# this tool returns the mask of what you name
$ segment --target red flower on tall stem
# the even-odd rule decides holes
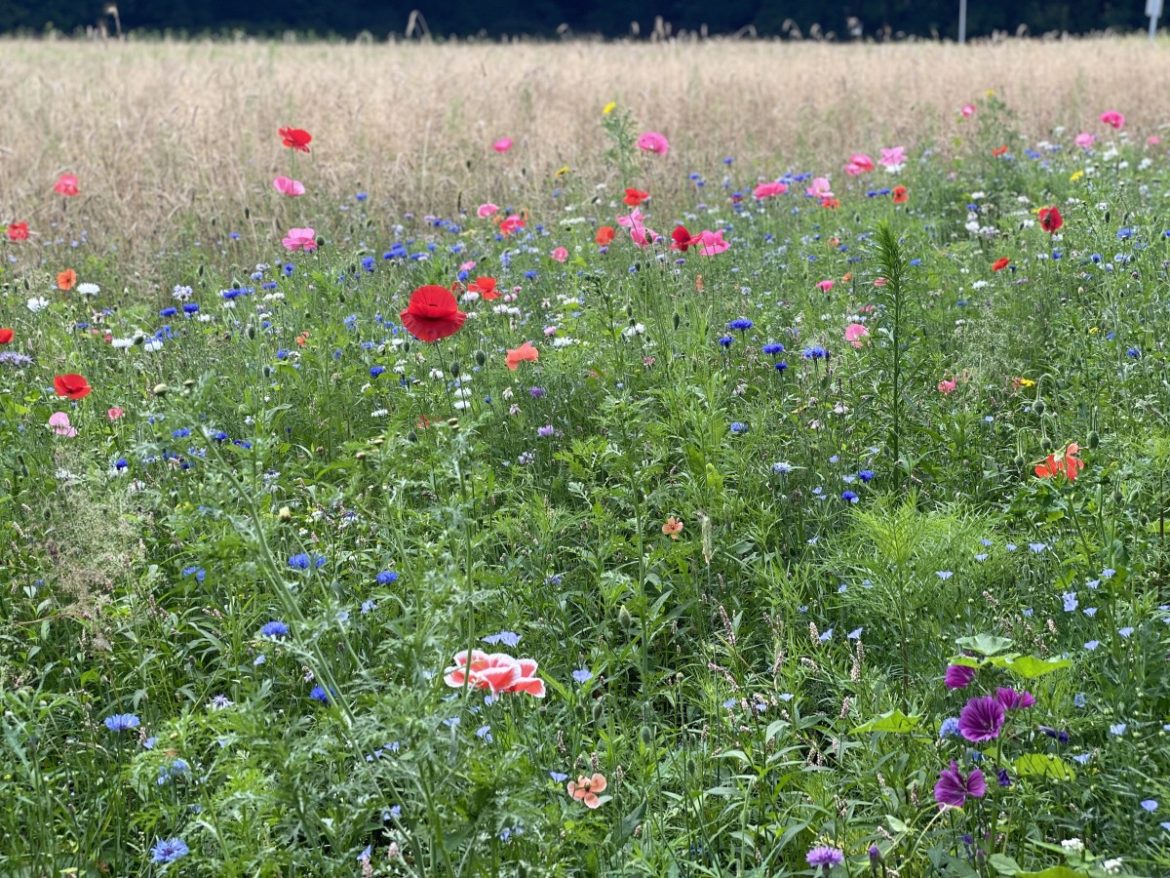
[[[455,334],[462,326],[467,317],[466,313],[459,311],[455,297],[449,289],[438,285],[425,285],[414,290],[412,294],[407,308],[400,312],[400,316],[407,330],[421,341],[430,343]]]

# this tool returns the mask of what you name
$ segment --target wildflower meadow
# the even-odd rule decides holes
[[[510,122],[463,125],[416,107],[393,124],[421,135],[390,150],[330,104],[281,103],[292,76],[256,111],[216,119],[224,156],[192,148],[186,130],[207,118],[162,101],[166,122],[137,140],[130,124],[88,141],[83,117],[36,149],[0,149],[0,798],[0,874],[7,876],[737,876],[1057,878],[1170,875],[1170,548],[1166,544],[1170,458],[1170,107],[1075,87],[1042,112],[979,80],[944,107],[917,108],[897,129],[870,115],[836,127],[829,141],[775,130],[729,92],[655,103],[618,75],[589,82],[604,97],[555,106],[583,133],[580,145],[540,153],[541,66]],[[133,65],[133,45],[94,64]],[[736,126],[703,126],[708,104]]]

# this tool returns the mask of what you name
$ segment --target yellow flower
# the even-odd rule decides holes
[[[1099,332],[1099,328],[1095,326],[1094,326],[1089,329],[1089,334],[1094,335],[1098,333]]]
[[[1076,170],[1069,178],[1069,182],[1075,182],[1079,180],[1085,176],[1085,170]]]
[[[567,175],[571,172],[571,168],[567,165],[564,165],[555,172],[555,176],[559,178]]]
[[[1034,387],[1036,383],[1034,380],[1022,377],[1021,377],[1016,380],[1020,386],[1026,388]]]
[[[987,98],[993,98],[997,95],[994,89],[988,89],[985,93]]]
[[[608,116],[616,109],[617,105],[616,101],[609,101],[603,108],[602,112],[603,116]]]

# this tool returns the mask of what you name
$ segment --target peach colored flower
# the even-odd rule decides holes
[[[522,345],[516,348],[508,350],[506,356],[506,365],[512,372],[517,370],[521,362],[536,362],[539,358],[539,350],[529,341],[525,341]]]
[[[760,183],[754,188],[753,193],[754,198],[758,200],[762,200],[786,193],[788,188],[786,184],[776,181]]]
[[[568,782],[567,787],[568,794],[573,798],[582,801],[590,809],[596,809],[602,804],[598,794],[604,792],[607,787],[607,781],[603,774],[595,773],[590,777],[583,775],[579,776],[577,780]]]
[[[669,516],[662,526],[662,533],[668,536],[673,540],[677,540],[684,528],[684,524],[674,516]]]
[[[461,688],[465,686],[475,689],[489,689],[493,695],[504,692],[523,693],[542,699],[546,694],[545,683],[536,676],[537,662],[529,658],[517,659],[503,653],[488,654],[478,649],[471,651],[471,660],[469,664],[466,649],[454,655],[454,666],[446,669],[443,680],[450,688]]]

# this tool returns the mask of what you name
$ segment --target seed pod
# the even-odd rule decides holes
[[[461,369],[457,362],[452,362],[449,368],[449,371],[452,377],[457,377],[460,375]]]
[[[485,352],[481,350],[476,350],[474,356],[475,361],[478,366],[483,367],[486,363],[487,356]]]
[[[618,623],[624,628],[629,629],[633,627],[633,618],[626,607],[622,606],[619,610],[618,615]]]
[[[653,732],[648,725],[643,725],[640,729],[639,735],[643,744],[648,747],[654,743],[655,737]]]
[[[1090,450],[1094,450],[1098,448],[1100,441],[1099,433],[1094,429],[1088,435],[1087,442],[1087,446]]]
[[[1033,411],[1038,415],[1043,415],[1046,409],[1046,405],[1042,399],[1037,399],[1033,406]]]

